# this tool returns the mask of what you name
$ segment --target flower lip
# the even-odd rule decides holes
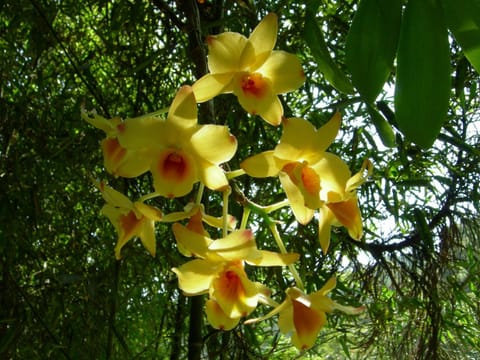
[[[114,163],[118,163],[120,161],[125,157],[127,150],[121,146],[117,138],[108,138],[106,139],[105,139],[102,145],[103,145],[104,155],[108,160]]]
[[[257,73],[251,74],[246,74],[241,77],[241,86],[242,90],[246,96],[252,96],[258,98],[262,98],[266,92],[268,84],[261,74]]]
[[[124,233],[124,237],[129,238],[133,236],[137,230],[138,226],[142,223],[143,217],[140,219],[138,219],[134,211],[132,209],[128,214],[120,216],[120,223],[121,229]]]
[[[178,151],[170,149],[162,154],[159,161],[158,165],[160,173],[166,178],[173,181],[181,181],[187,177],[190,169],[189,166],[188,161],[185,156]]]

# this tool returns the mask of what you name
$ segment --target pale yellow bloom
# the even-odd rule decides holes
[[[303,84],[305,77],[300,62],[296,56],[283,51],[273,50],[276,42],[278,28],[276,15],[272,13],[264,18],[254,30],[248,39],[243,35],[232,32],[227,32],[206,38],[209,50],[208,61],[209,73],[194,83],[193,88],[197,102],[203,102],[223,93],[232,93],[236,95],[242,107],[251,114],[257,114],[269,123],[276,126],[281,123],[283,114],[283,107],[277,95],[295,90]]]
[[[250,230],[238,230],[221,239],[213,240],[176,222],[172,228],[182,253],[188,256],[194,256],[198,258],[190,261],[177,268],[172,269],[177,275],[180,289],[188,296],[208,293],[211,300],[215,300],[207,308],[207,314],[213,327],[228,329],[236,325],[233,321],[226,321],[225,319],[238,319],[251,313],[256,307],[260,297],[265,291],[264,287],[259,284],[249,280],[244,269],[245,263],[260,266],[278,266],[291,264],[298,259],[298,254],[280,254],[257,249],[254,237]]]
[[[285,119],[283,126],[284,130],[279,143],[273,151],[267,151],[253,156],[243,161],[240,165],[249,176],[257,177],[278,176],[289,201],[293,212],[298,222],[305,225],[313,218],[314,210],[322,206],[323,202],[319,195],[324,182],[335,181],[335,168],[327,175],[317,169],[325,158],[335,158],[341,161],[337,156],[326,152],[327,147],[333,142],[339,130],[341,119],[340,114],[336,113],[329,122],[317,130],[311,123],[303,119],[297,118]]]
[[[111,175],[129,178],[137,177],[148,171],[150,166],[150,158],[149,149],[144,146],[133,149],[128,149],[120,144],[118,137],[123,130],[124,122],[118,117],[108,120],[100,116],[94,112],[92,113],[93,117],[90,117],[85,110],[82,110],[82,118],[94,126],[104,131],[107,136],[101,143],[101,147],[103,155],[105,168]]]
[[[366,178],[372,174],[373,166],[369,160],[364,161],[360,170],[352,176],[350,171],[347,165],[337,157],[326,157],[321,163],[318,169],[323,177],[332,181],[322,181],[322,188],[320,192],[321,199],[326,204],[319,209],[319,237],[321,246],[324,253],[327,252],[330,242],[330,238],[331,226],[344,226],[348,231],[350,237],[356,240],[360,240],[363,233],[362,219],[355,190],[366,181]]]
[[[155,246],[155,240],[154,223],[161,220],[162,214],[160,210],[154,207],[145,204],[141,202],[133,202],[127,197],[121,193],[107,186],[103,182],[97,184],[106,203],[100,212],[108,217],[118,234],[118,240],[115,249],[115,258],[121,259],[121,250],[126,243],[131,239],[135,237],[139,238],[144,246],[152,256],[155,256],[156,249]]]
[[[199,181],[203,182],[207,187],[213,190],[220,190],[228,185],[228,180],[219,165],[231,159],[237,150],[237,139],[231,134],[226,126],[214,125],[197,125],[197,106],[191,87],[183,86],[179,90],[170,107],[167,119],[163,121],[156,121],[150,118],[127,119],[118,136],[119,141],[125,148],[134,150],[146,147],[150,150],[149,167],[153,177],[155,191],[160,195],[171,198],[185,195],[191,191],[194,184]]]
[[[364,306],[355,308],[341,305],[330,299],[327,295],[336,285],[336,278],[331,278],[320,290],[308,295],[297,288],[287,288],[285,301],[263,317],[254,319],[249,319],[245,323],[252,323],[267,319],[279,313],[279,318],[278,322],[280,330],[283,334],[290,334],[294,346],[301,350],[305,350],[311,348],[314,344],[322,327],[327,323],[326,313],[329,313],[336,309],[351,314],[357,314],[365,310]]]
[[[372,170],[372,165],[367,159],[358,173],[352,176],[347,164],[336,155],[325,151],[337,135],[340,126],[341,118],[338,112],[323,126],[317,130],[312,124],[305,120],[297,118],[286,119],[283,124],[284,130],[279,143],[274,150],[261,153],[244,160],[240,165],[247,174],[254,177],[278,176],[297,221],[302,224],[308,224],[314,216],[315,209],[319,209],[319,238],[322,249],[325,254],[329,248],[331,226],[345,226],[353,239],[359,240],[362,235],[362,219],[355,191],[366,179]]]

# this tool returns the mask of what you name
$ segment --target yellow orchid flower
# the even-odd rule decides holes
[[[212,326],[226,329],[237,324],[224,322],[224,318],[235,319],[248,315],[256,307],[260,297],[265,291],[264,287],[249,280],[244,269],[245,263],[260,266],[278,266],[291,264],[298,259],[298,254],[280,254],[257,249],[253,235],[250,230],[238,230],[233,232],[221,239],[213,240],[176,222],[172,227],[179,248],[199,258],[188,262],[172,270],[177,275],[180,289],[188,296],[209,293],[210,299],[216,301],[210,305],[208,316],[217,320],[211,322]],[[221,311],[217,310],[216,305],[220,307]]]
[[[120,144],[129,149],[138,149],[147,146],[153,154],[150,158],[150,170],[152,174],[155,191],[160,195],[171,198],[186,195],[197,181],[202,181],[209,189],[218,190],[228,185],[228,180],[219,165],[231,159],[237,150],[237,139],[231,134],[226,126],[214,125],[197,125],[197,107],[191,86],[183,86],[179,90],[170,107],[167,119],[163,121],[153,121],[148,118],[136,119],[127,119],[118,137]]]
[[[314,344],[321,329],[327,322],[326,313],[330,313],[334,310],[339,310],[349,314],[358,314],[366,308],[363,306],[355,308],[338,304],[329,298],[327,295],[336,285],[336,278],[331,278],[320,290],[308,295],[297,288],[290,288],[286,290],[286,297],[285,301],[263,317],[247,320],[244,324],[249,324],[264,320],[279,313],[279,318],[278,322],[280,331],[284,334],[291,334],[292,343],[298,350],[305,350],[311,348]]]
[[[324,182],[329,180],[319,168],[325,158],[336,157],[326,152],[327,147],[332,143],[338,132],[341,121],[340,113],[336,113],[327,123],[318,130],[308,121],[298,118],[285,119],[283,123],[284,130],[279,143],[273,151],[267,151],[253,156],[243,161],[240,166],[249,176],[258,177],[278,176],[289,201],[293,212],[298,222],[302,224],[307,224],[313,218],[314,210],[320,208],[323,202],[319,195]],[[330,171],[335,177],[335,168]]]
[[[193,84],[193,89],[197,102],[201,103],[223,93],[232,93],[237,96],[240,104],[246,111],[252,114],[257,114],[270,124],[277,126],[281,123],[283,114],[283,107],[277,95],[292,91],[298,88],[303,84],[305,77],[299,60],[295,55],[282,51],[273,50],[276,42],[278,27],[278,20],[276,14],[270,13],[264,18],[253,31],[248,39],[239,33],[227,32],[214,36],[208,36],[207,41],[209,50],[208,65],[210,72]]]
[[[331,226],[344,226],[348,231],[350,237],[359,241],[363,233],[362,219],[355,190],[366,181],[366,178],[371,175],[373,168],[372,163],[368,160],[364,161],[361,168],[353,177],[348,167],[339,157],[330,154],[321,161],[318,167],[318,171],[322,174],[322,188],[320,191],[320,197],[324,201],[325,205],[319,208],[319,239],[323,252],[326,253],[330,243],[330,236]]]
[[[161,220],[162,214],[160,210],[154,207],[145,204],[141,202],[133,202],[126,196],[101,182],[97,184],[106,202],[100,213],[108,217],[118,234],[118,240],[115,249],[115,258],[121,259],[121,250],[126,243],[131,239],[135,237],[139,238],[144,246],[152,256],[155,256],[156,249],[155,242],[154,223]]]
[[[148,152],[149,148],[143,147],[133,150],[126,148],[119,143],[118,136],[122,131],[123,121],[118,117],[108,120],[100,116],[94,112],[92,112],[93,117],[90,117],[84,109],[82,109],[81,117],[94,126],[104,131],[107,136],[101,143],[101,147],[103,155],[105,168],[111,175],[129,178],[137,177],[148,171],[150,167],[150,158]]]

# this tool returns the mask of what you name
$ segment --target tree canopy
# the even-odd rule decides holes
[[[215,0],[89,1],[6,0],[0,7],[0,357],[7,359],[164,359],[285,359],[298,358],[351,359],[472,359],[480,357],[479,297],[480,247],[479,189],[480,183],[480,3],[475,0],[378,0],[292,1]],[[205,306],[218,306],[220,293],[191,296],[179,282],[184,263],[222,257],[249,264],[271,258],[262,251],[299,254],[299,260],[283,257],[284,266],[245,266],[245,276],[262,284],[257,297],[261,298],[269,287],[269,296],[246,316],[235,316],[233,330],[219,330],[205,314]],[[123,152],[122,141],[157,146],[156,123],[180,150],[168,159],[175,163],[178,153],[200,169],[190,190],[160,194],[170,170],[141,171],[133,176],[114,176],[104,161],[106,133]],[[297,349],[276,315],[250,325],[247,319],[261,318],[286,299],[294,306],[312,306],[295,300],[296,295],[322,292],[336,278],[336,283],[321,302],[355,314],[326,310],[313,313],[328,319],[310,349]],[[227,83],[214,95],[197,105],[202,77],[251,57],[256,65],[265,63],[275,51],[279,64],[291,54],[301,65],[301,80],[292,80],[296,62],[282,74],[270,67],[284,82],[270,78],[240,69],[241,89]],[[279,148],[279,143],[310,147],[309,138],[289,129],[310,127],[320,134],[311,147],[324,145],[334,167],[324,167],[316,176],[312,159],[292,162],[267,156],[252,171],[247,159]],[[111,225],[114,212],[103,207],[111,200],[115,211],[126,205],[135,217],[155,218],[153,249],[147,237],[137,236],[117,249],[120,229]],[[271,91],[283,110],[282,124],[271,124],[271,108],[258,110],[240,91]],[[220,245],[190,248],[183,238],[220,239],[237,232],[248,239],[237,249]],[[194,212],[180,218],[195,202],[205,214],[218,218],[221,225],[204,225],[209,234],[190,234]],[[352,179],[341,200],[329,200],[327,172],[336,180],[344,165]],[[189,119],[198,108],[198,127],[213,136],[161,127],[175,117]],[[338,207],[357,200],[363,233]],[[235,33],[249,37],[258,53],[238,53]],[[122,140],[118,124],[133,127],[144,121],[138,138]],[[314,217],[303,224],[291,209],[300,188],[299,208]],[[262,48],[274,22],[278,18],[274,50]],[[221,42],[230,61],[216,60],[211,41]],[[321,229],[327,214],[334,217],[328,244]],[[208,175],[226,176],[228,186],[213,188],[222,181]],[[127,204],[107,188],[114,189],[134,202]],[[243,279],[243,272],[231,266],[228,274]],[[146,155],[140,152],[131,164],[139,167]],[[95,127],[112,125],[114,136]],[[338,134],[329,128],[341,117]],[[274,162],[280,166],[274,175],[269,166]],[[227,224],[227,213],[238,221]],[[264,20],[267,25],[251,35]],[[287,183],[298,189],[289,193]]]

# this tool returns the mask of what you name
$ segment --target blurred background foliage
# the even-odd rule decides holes
[[[297,226],[288,210],[278,211],[282,236],[290,250],[305,254],[297,266],[310,292],[320,288],[335,273],[339,280],[331,298],[342,304],[368,307],[359,317],[333,313],[313,349],[303,354],[291,347],[289,339],[279,334],[275,318],[253,326],[240,326],[229,332],[219,332],[204,324],[201,349],[196,358],[215,359],[286,359],[297,358],[346,359],[471,359],[480,358],[480,319],[479,286],[480,262],[479,185],[480,181],[479,78],[453,39],[450,43],[452,85],[448,116],[433,147],[424,150],[406,140],[396,127],[393,102],[393,72],[374,103],[394,131],[395,146],[384,147],[359,93],[342,94],[326,81],[305,39],[304,24],[308,9],[302,1],[213,0],[91,1],[6,0],[0,4],[0,358],[5,359],[187,359],[191,300],[180,294],[171,267],[183,263],[168,225],[157,225],[157,257],[151,258],[137,240],[129,243],[123,250],[124,259],[117,262],[112,254],[117,235],[106,219],[98,215],[103,202],[90,178],[104,179],[133,198],[150,191],[151,181],[147,174],[138,180],[112,179],[103,169],[99,142],[104,135],[80,119],[81,105],[107,117],[133,117],[168,107],[180,85],[193,83],[206,69],[204,36],[227,30],[248,34],[269,11],[277,12],[280,21],[277,48],[298,54],[303,63],[307,81],[301,89],[282,97],[287,116],[302,116],[321,127],[336,109],[344,113],[341,133],[330,149],[347,161],[354,173],[366,157],[374,163],[376,173],[358,192],[366,231],[361,243],[350,240],[344,229],[335,229],[328,256],[320,254],[315,221],[307,226]],[[240,143],[237,156],[227,165],[234,170],[245,157],[274,147],[282,131],[244,113],[233,96],[224,95],[200,109],[200,121],[227,124]],[[346,38],[359,1],[322,1],[313,15],[338,70],[350,77],[345,62]],[[233,181],[250,200],[266,205],[284,199],[278,180],[241,177]],[[278,302],[291,278],[280,269],[254,269],[252,275],[274,289]],[[259,248],[276,248],[261,219],[252,218]],[[165,213],[180,209],[193,198],[193,194],[177,201],[154,200]],[[207,212],[217,216],[221,215],[221,195],[208,191]],[[240,219],[241,204],[233,202],[230,212]],[[254,315],[269,311],[261,305]]]

